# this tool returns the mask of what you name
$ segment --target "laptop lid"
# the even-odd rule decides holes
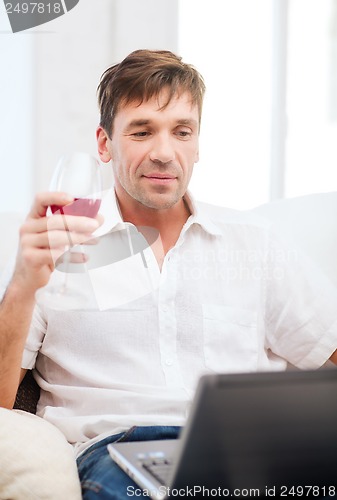
[[[177,490],[198,487],[208,489],[221,488],[232,492],[236,489],[258,489],[261,496],[266,494],[266,488],[276,488],[276,497],[284,488],[312,486],[323,487],[335,486],[337,482],[337,369],[331,368],[314,371],[295,371],[203,376],[200,380],[188,421],[177,444],[176,460],[168,483],[169,487]]]

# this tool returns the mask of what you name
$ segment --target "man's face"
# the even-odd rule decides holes
[[[131,103],[120,108],[114,120],[112,136],[111,141],[100,127],[97,132],[100,156],[102,160],[106,162],[112,158],[115,181],[115,186],[118,197],[124,201],[137,202],[149,208],[158,210],[170,208],[182,198],[186,191],[192,174],[194,163],[198,161],[198,146],[199,114],[197,105],[192,105],[190,96],[187,92],[173,98],[165,108],[160,110],[161,105],[166,102],[166,92],[162,92],[159,96],[141,104]]]

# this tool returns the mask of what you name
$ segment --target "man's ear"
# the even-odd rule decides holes
[[[107,163],[112,159],[108,149],[108,144],[109,138],[105,130],[100,126],[98,126],[96,132],[97,145],[98,149],[99,156],[101,160],[103,163]]]

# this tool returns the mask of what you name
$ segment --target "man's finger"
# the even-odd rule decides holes
[[[29,217],[36,218],[45,217],[48,207],[54,205],[59,206],[63,206],[70,203],[74,201],[74,198],[70,195],[66,193],[62,192],[44,192],[36,195],[36,196],[29,214]]]

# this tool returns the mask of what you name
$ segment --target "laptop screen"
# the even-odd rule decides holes
[[[189,423],[183,433],[182,451],[173,478],[173,485],[178,488],[194,484],[197,476],[199,482],[206,487],[247,488],[258,488],[262,495],[266,488],[313,485],[318,486],[336,485],[337,479],[337,368],[314,371],[292,371],[277,373],[263,373],[207,376],[202,379],[196,396]]]

